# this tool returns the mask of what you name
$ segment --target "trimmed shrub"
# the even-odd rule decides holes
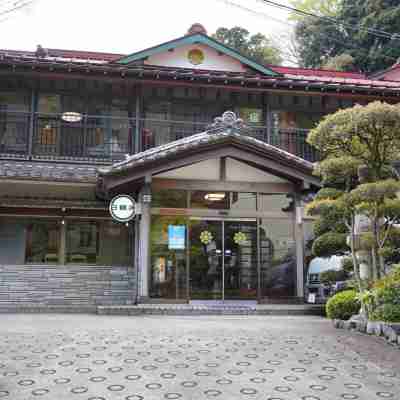
[[[348,248],[346,242],[346,234],[340,233],[331,232],[327,232],[315,239],[313,243],[312,250],[312,254],[317,257],[329,257],[333,255],[337,255],[343,253],[343,249]]]
[[[378,321],[397,323],[400,323],[400,305],[388,304],[384,304],[382,305],[377,307],[370,315],[370,319]]]
[[[332,319],[336,319],[347,320],[353,315],[358,313],[360,309],[360,302],[357,298],[357,292],[354,290],[346,290],[338,293],[329,299],[326,305],[326,311],[328,318]]]

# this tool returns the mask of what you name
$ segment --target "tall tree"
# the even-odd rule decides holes
[[[211,36],[225,45],[234,49],[240,53],[249,57],[261,64],[268,64],[281,65],[282,60],[279,48],[272,43],[271,39],[260,33],[250,35],[250,32],[242,27],[236,26],[237,27],[229,28],[221,27]]]
[[[324,118],[315,129],[310,132],[307,140],[322,153],[322,161],[318,164],[321,171],[328,166],[337,164],[338,160],[348,159],[341,163],[344,171],[350,162],[357,167],[358,182],[354,188],[348,187],[343,204],[343,211],[352,210],[352,221],[356,214],[363,214],[369,218],[370,224],[369,233],[371,237],[370,244],[372,259],[372,278],[379,278],[385,269],[383,251],[388,242],[387,240],[394,224],[400,219],[400,201],[396,197],[400,189],[400,183],[394,179],[393,163],[400,158],[400,106],[378,102],[374,102],[364,106],[357,105],[351,108],[340,110]],[[341,176],[340,170],[335,174]]]
[[[398,22],[400,18],[400,4],[398,0],[341,0],[337,5],[337,10],[334,15],[323,13],[313,12],[314,14],[323,15],[329,18],[302,17],[298,19],[295,29],[295,34],[298,45],[298,51],[301,65],[308,67],[320,67],[328,62],[330,58],[346,54],[353,56],[355,69],[369,73],[384,69],[394,64],[400,56],[400,30]],[[313,9],[317,10],[318,1],[321,5],[320,9],[323,9],[322,4],[324,0],[313,0],[316,4]]]

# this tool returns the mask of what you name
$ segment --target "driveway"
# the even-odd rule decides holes
[[[365,400],[384,399],[400,400],[400,349],[388,345],[382,339],[334,329],[330,322],[319,317],[227,316],[188,316],[184,317],[150,316],[131,317],[57,314],[9,315],[2,314],[0,320],[0,399],[19,400],[63,400],[81,400],[218,399],[302,400],[359,399]]]

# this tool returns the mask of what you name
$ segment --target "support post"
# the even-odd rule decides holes
[[[150,263],[150,238],[151,216],[151,203],[147,201],[146,196],[151,196],[151,176],[146,176],[144,185],[140,192],[141,210],[140,231],[139,254],[138,266],[139,278],[139,299],[145,299],[149,297],[149,293]]]
[[[303,223],[303,214],[300,196],[299,194],[295,194],[295,212],[294,231],[296,247],[296,297],[304,299],[304,246]]]
[[[135,95],[135,128],[134,149],[134,153],[138,153],[142,150],[141,136],[142,118],[141,120],[142,102],[142,97],[141,88],[137,86],[136,88]]]
[[[36,89],[32,89],[31,96],[30,115],[28,133],[28,157],[31,158],[33,154],[33,142],[34,138],[35,122],[36,118],[37,100],[37,91]]]

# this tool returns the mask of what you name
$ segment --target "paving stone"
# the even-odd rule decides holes
[[[56,399],[108,400],[199,399],[299,400],[338,399],[379,400],[385,398],[396,400],[400,389],[400,350],[366,335],[333,329],[331,322],[320,317],[222,316],[191,316],[184,317],[162,316],[131,316],[55,315],[3,315],[0,333],[0,397],[11,400]],[[120,306],[121,310],[132,311],[132,307]],[[153,307],[154,312],[160,311],[159,307]]]

